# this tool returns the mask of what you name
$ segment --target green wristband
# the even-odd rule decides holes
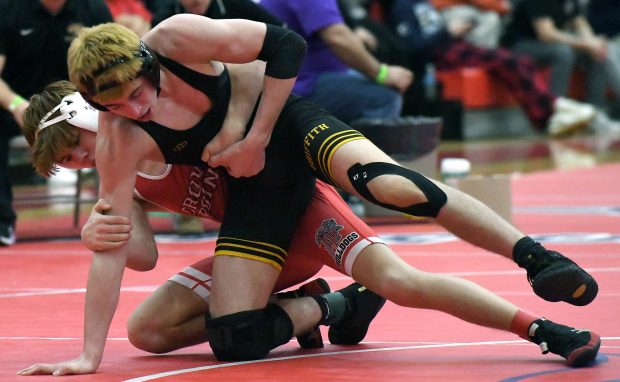
[[[25,99],[18,95],[16,95],[12,100],[8,107],[9,111],[13,112],[19,105],[25,102]]]
[[[380,84],[384,84],[386,79],[387,79],[389,68],[388,70],[388,65],[382,63],[379,68],[378,72],[375,78],[375,81]]]

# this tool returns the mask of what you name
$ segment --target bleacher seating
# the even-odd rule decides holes
[[[495,79],[485,70],[481,68],[466,68],[462,69],[447,71],[437,71],[437,79],[442,82],[444,99],[457,99],[461,101],[466,109],[470,109],[513,106],[517,105],[514,98],[501,82]],[[571,80],[569,95],[573,99],[583,100],[585,96],[583,82],[584,80],[582,72],[576,71]],[[540,70],[541,81],[547,81],[549,74],[547,70]]]

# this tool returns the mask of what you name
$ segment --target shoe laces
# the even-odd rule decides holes
[[[555,251],[551,251],[538,244],[531,247],[528,251],[526,256],[524,256],[523,260],[517,262],[520,267],[524,268],[527,272],[527,279],[531,286],[539,272],[556,262],[565,259],[565,257]]]
[[[589,331],[574,328],[558,324],[542,319],[532,323],[529,329],[529,335],[533,342],[537,343],[544,355],[550,352],[566,357],[570,354],[572,350],[587,343],[589,339],[582,339],[580,333],[589,333]]]
[[[528,282],[533,286],[533,281],[540,271],[546,268],[556,261],[563,257],[556,252],[542,249],[544,251],[536,252],[529,252],[522,264],[518,264],[526,269]]]

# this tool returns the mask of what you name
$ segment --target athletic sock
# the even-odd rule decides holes
[[[512,320],[510,327],[510,331],[515,334],[524,339],[531,341],[531,337],[529,335],[529,328],[532,323],[536,320],[540,319],[540,316],[521,310],[518,310]]]

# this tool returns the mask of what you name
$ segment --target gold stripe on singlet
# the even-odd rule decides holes
[[[344,144],[355,140],[366,139],[362,134],[355,130],[348,130],[339,132],[327,137],[322,143],[317,154],[317,158],[319,169],[324,175],[333,185],[338,186],[338,185],[334,180],[331,171],[331,159],[338,148]]]
[[[222,237],[218,238],[215,250],[215,255],[226,255],[250,259],[260,261],[274,266],[276,269],[281,270],[287,255],[287,252],[283,249],[277,246],[267,243],[247,240],[229,237]]]

